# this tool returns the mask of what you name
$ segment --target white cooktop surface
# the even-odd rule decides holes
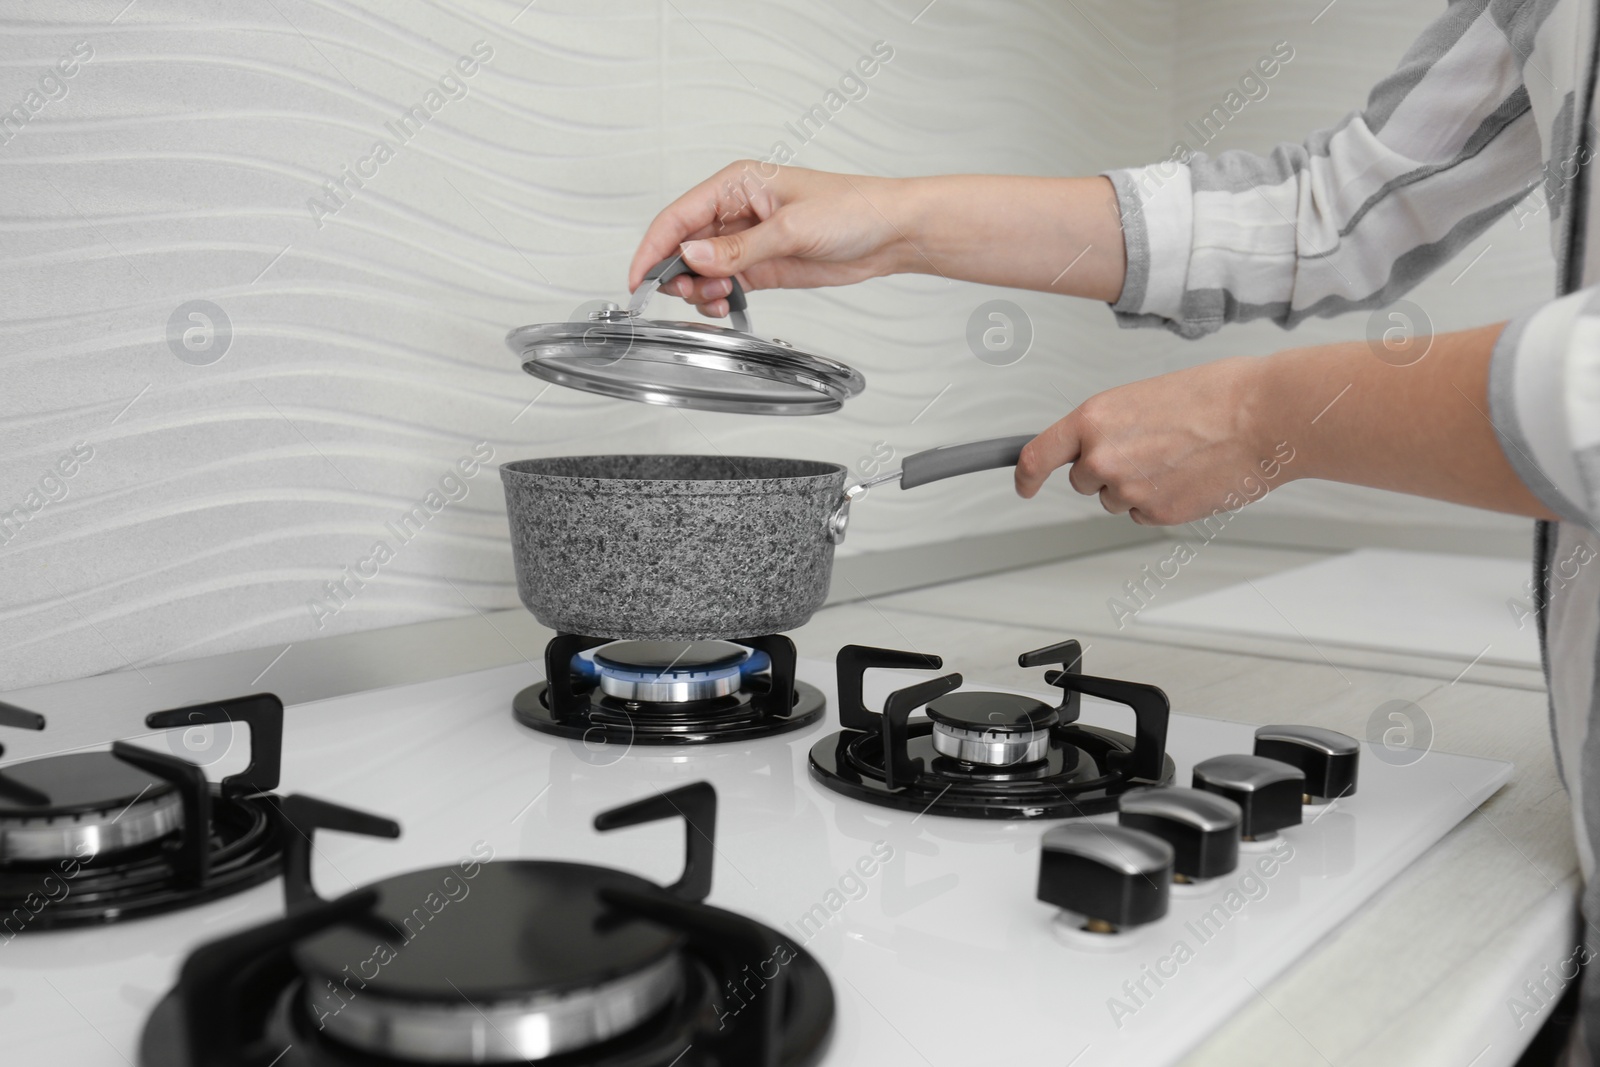
[[[1092,947],[1057,935],[1053,909],[1034,900],[1039,838],[1051,822],[984,822],[889,811],[833,794],[809,779],[806,754],[836,719],[831,664],[802,660],[799,675],[829,695],[824,723],[797,733],[735,745],[617,752],[534,733],[511,720],[510,697],[535,678],[527,664],[299,706],[287,712],[283,793],[301,792],[397,818],[405,830],[399,842],[320,833],[313,877],[325,897],[401,870],[454,862],[485,841],[497,856],[575,859],[624,867],[665,883],[682,865],[682,825],[665,822],[598,835],[589,822],[599,810],[690,781],[710,780],[720,793],[716,866],[710,902],[762,919],[806,945],[833,979],[839,1014],[826,1064],[957,1067],[990,1062],[1157,1065],[1172,1062],[1247,999],[1272,995],[1273,979],[1507,780],[1511,764],[1433,752],[1405,767],[1382,761],[1365,745],[1358,792],[1283,837],[1285,848],[1246,855],[1240,870],[1194,895],[1177,896],[1165,921]],[[0,1024],[7,1067],[122,1067],[135,1061],[142,1022],[192,945],[280,913],[282,883],[277,882],[183,913],[89,930],[27,934],[0,943]],[[1182,785],[1199,759],[1250,748],[1253,730],[1247,725],[1175,715],[1168,742]],[[1128,730],[1125,710],[1085,697],[1084,721]],[[878,671],[868,677],[868,705],[876,708],[895,678]],[[832,916],[819,933],[803,934],[796,924],[819,905]],[[857,860],[889,852],[868,878],[856,875]],[[213,765],[213,777],[240,764],[241,745]],[[1270,877],[1253,865],[1271,855]]]

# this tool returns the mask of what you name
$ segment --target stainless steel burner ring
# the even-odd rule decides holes
[[[183,823],[182,800],[175,792],[148,800],[137,800],[125,807],[99,810],[80,815],[34,816],[0,815],[0,861],[36,861],[74,858],[82,860],[101,854],[124,850],[156,840],[181,828]]]
[[[466,1002],[428,1004],[382,997],[361,989],[335,1013],[326,1011],[324,996],[308,984],[304,1000],[313,1023],[320,1023],[328,1035],[346,1044],[383,1057],[427,1063],[522,1063],[588,1047],[620,1035],[648,1019],[669,1002],[681,983],[682,963],[676,952],[642,970],[615,981],[570,993],[484,1003]]]
[[[663,675],[652,678],[626,678],[606,671],[600,674],[600,687],[606,695],[629,702],[640,703],[684,703],[734,695],[740,690],[742,674],[738,667],[718,672],[703,672],[674,676]]]
[[[1045,758],[1049,751],[1050,733],[1048,728],[1034,731],[999,731],[983,729],[966,729],[935,721],[931,737],[934,749],[942,755],[985,766],[1005,767],[1034,762]]]

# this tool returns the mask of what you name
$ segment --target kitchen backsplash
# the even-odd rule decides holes
[[[513,325],[566,318],[588,300],[621,297],[631,249],[658,207],[719,166],[742,155],[811,167],[900,175],[960,171],[1074,175],[1164,157],[1194,119],[1219,147],[1262,146],[1337,118],[1393,63],[1436,5],[1347,0],[1317,15],[1321,4],[923,0],[844,2],[277,0],[263,4],[12,0],[0,23],[0,279],[5,296],[0,353],[0,688],[246,647],[285,646],[329,634],[516,605],[497,464],[529,455],[618,451],[761,453],[830,459],[867,474],[920,447],[1041,428],[1097,390],[1228,351],[1266,352],[1296,341],[1362,336],[1359,318],[1312,324],[1291,335],[1259,326],[1190,344],[1154,331],[1117,331],[1104,307],[923,277],[886,279],[847,289],[753,295],[757,328],[847,360],[866,374],[869,390],[834,416],[788,420],[677,412],[552,389],[520,372],[502,340]],[[1060,481],[1036,501],[1020,502],[997,473],[907,493],[876,493],[854,516],[847,552],[874,551],[1095,514]],[[1413,297],[1443,329],[1514,312],[1549,290],[1542,222],[1509,219],[1483,238],[1481,262],[1429,282]],[[1335,487],[1296,485],[1258,507],[1399,521],[1456,513]],[[1000,298],[1027,317],[999,354],[968,342]],[[1294,51],[1270,80],[1240,82],[1281,41]],[[1374,45],[1372,19],[1395,31]]]

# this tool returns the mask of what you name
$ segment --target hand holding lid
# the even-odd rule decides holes
[[[630,316],[639,316],[651,297],[664,284],[682,275],[700,276],[689,267],[681,254],[662,261],[647,271],[641,283],[635,291],[626,314]],[[729,306],[729,319],[734,329],[748,334],[753,332],[746,295],[737,277],[729,277],[731,290],[726,298]]]

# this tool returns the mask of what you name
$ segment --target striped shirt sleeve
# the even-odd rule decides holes
[[[1123,218],[1129,263],[1124,290],[1112,309],[1123,326],[1163,326],[1185,337],[1199,337],[1229,322],[1267,318],[1288,328],[1311,316],[1326,316],[1389,304],[1458,252],[1527,194],[1540,175],[1540,142],[1518,59],[1485,0],[1455,0],[1406,53],[1398,68],[1372,90],[1364,110],[1298,144],[1282,144],[1266,156],[1229,150],[1210,158],[1200,153],[1137,169],[1110,172]]]
[[[1490,365],[1489,413],[1505,455],[1523,482],[1557,516],[1593,530],[1600,519],[1600,286],[1575,291],[1512,320],[1497,341]]]

